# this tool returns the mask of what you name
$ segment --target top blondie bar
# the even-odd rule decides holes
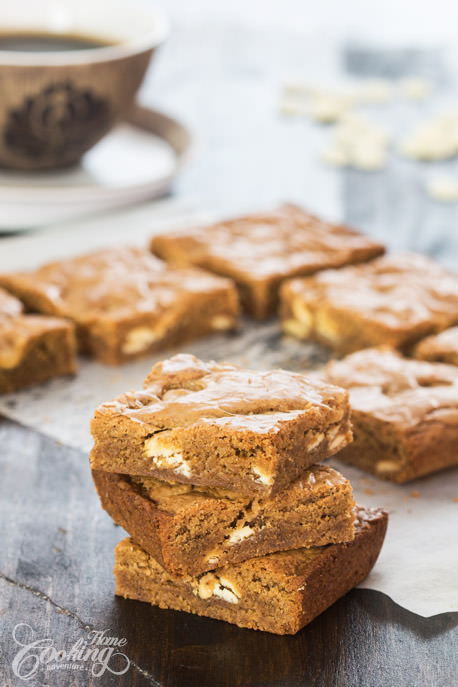
[[[351,441],[350,414],[347,392],[337,387],[295,373],[279,370],[264,372],[246,370],[227,363],[203,362],[191,355],[181,354],[155,365],[145,380],[144,390],[124,394],[116,400],[99,406],[90,425],[95,442],[91,457],[91,468],[133,475],[148,475],[160,480],[223,488],[246,494],[262,492],[267,495],[276,493],[301,475],[307,467],[335,453]]]
[[[419,340],[429,334],[440,331],[458,322],[458,275],[450,272],[434,261],[422,254],[397,254],[383,256],[369,263],[336,270],[328,270],[308,278],[290,280],[283,285],[281,292],[281,313],[285,332],[304,339],[313,338],[341,352],[346,353],[373,346],[387,345],[407,351]]]
[[[106,363],[115,364],[144,355],[163,347],[172,346],[207,333],[234,328],[238,313],[238,296],[234,285],[231,281],[197,269],[172,269],[147,251],[132,247],[104,249],[91,254],[50,263],[33,272],[0,275],[0,284],[19,297],[29,310],[67,318],[75,322],[80,350]]]
[[[151,251],[167,261],[183,265],[195,265],[231,278],[236,282],[244,308],[253,316],[260,319],[265,318],[275,313],[278,302],[278,289],[283,280],[290,277],[308,275],[321,270],[366,261],[384,253],[384,247],[373,240],[345,226],[332,224],[321,220],[296,206],[286,204],[269,213],[256,214],[217,223],[213,225],[173,231],[154,236],[151,240]]]

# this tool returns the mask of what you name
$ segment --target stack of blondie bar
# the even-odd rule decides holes
[[[387,516],[383,511],[356,510],[349,481],[333,469],[317,463],[345,447],[351,440],[350,413],[347,392],[333,385],[282,370],[259,372],[245,370],[230,364],[205,363],[192,356],[183,354],[154,365],[141,391],[126,393],[114,401],[102,404],[96,411],[91,427],[95,443],[91,456],[93,476],[104,509],[132,536],[116,546],[116,593],[121,596],[232,622],[240,626],[283,634],[296,632],[368,575],[375,562],[385,535]]]

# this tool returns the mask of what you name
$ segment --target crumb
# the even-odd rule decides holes
[[[454,503],[458,503],[458,497],[455,497],[452,499]]]
[[[415,490],[411,492],[411,497],[414,498],[418,498],[420,497],[420,493],[417,491]]]
[[[62,534],[67,534],[67,530],[61,527],[58,527],[58,531]]]
[[[373,490],[369,488],[366,488],[362,491],[364,491],[364,494],[369,495],[373,495],[374,493],[374,491]]]

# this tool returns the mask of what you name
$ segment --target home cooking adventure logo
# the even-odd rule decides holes
[[[25,681],[29,680],[36,676],[40,670],[52,671],[67,670],[90,671],[94,677],[100,677],[108,672],[114,675],[123,675],[129,670],[130,661],[127,655],[121,651],[127,643],[127,639],[110,636],[107,630],[92,630],[88,632],[85,638],[80,638],[68,649],[56,647],[52,638],[34,638],[35,633],[32,627],[26,623],[19,623],[13,629],[12,636],[19,648],[12,661],[12,670],[17,677]]]

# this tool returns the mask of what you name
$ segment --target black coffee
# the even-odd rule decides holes
[[[40,52],[72,51],[79,50],[83,50],[106,47],[112,43],[88,36],[57,34],[17,32],[3,33],[0,32],[0,50],[5,51]]]

